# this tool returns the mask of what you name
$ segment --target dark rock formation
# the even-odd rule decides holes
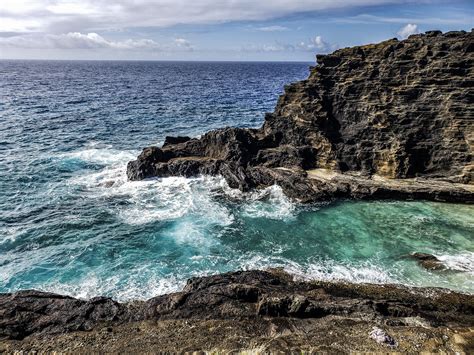
[[[153,147],[145,148],[138,158],[128,164],[127,173],[130,180],[176,175],[191,176],[202,174],[223,175],[231,187],[245,190],[279,184],[289,196],[305,201],[311,201],[338,197],[373,198],[417,198],[466,202],[474,202],[474,167],[472,161],[474,106],[474,32],[448,32],[430,31],[423,35],[414,35],[403,41],[393,39],[378,44],[341,49],[329,55],[317,55],[318,65],[312,68],[309,79],[287,86],[273,113],[266,115],[262,129],[227,128],[209,132],[199,139],[185,137],[167,138],[162,148]]]
[[[412,254],[411,253],[410,257],[417,261],[419,265],[429,270],[442,270],[446,269],[446,266],[435,256],[430,254],[417,252]]]
[[[461,294],[441,289],[404,288],[400,286],[294,281],[291,276],[279,270],[238,272],[190,279],[181,292],[155,297],[145,302],[119,303],[107,298],[96,298],[86,301],[44,292],[26,291],[10,294],[0,294],[0,351],[5,344],[33,349],[35,344],[59,344],[64,334],[71,333],[82,342],[91,334],[96,337],[90,348],[96,347],[107,341],[120,345],[119,349],[124,350],[133,343],[137,346],[134,351],[147,349],[141,343],[161,332],[167,335],[156,339],[155,349],[161,349],[168,339],[172,339],[171,350],[177,350],[180,344],[189,343],[194,344],[193,350],[209,350],[212,344],[222,349],[226,339],[231,339],[238,334],[255,333],[248,335],[244,344],[258,346],[260,336],[261,344],[268,344],[279,334],[292,335],[280,350],[302,341],[306,349],[313,344],[308,337],[314,332],[322,344],[341,343],[346,351],[365,343],[364,349],[383,350],[383,346],[394,347],[402,340],[400,351],[408,350],[403,343],[411,339],[420,346],[426,339],[413,338],[420,332],[432,331],[439,339],[453,329],[457,332],[463,332],[474,326],[474,296]],[[470,332],[468,343],[463,343],[465,352],[473,338]],[[210,329],[221,329],[218,334],[208,334]],[[142,335],[136,329],[148,329],[149,333]],[[199,331],[190,338],[191,326]],[[232,345],[235,349],[244,347],[242,343]],[[114,333],[117,328],[121,331],[121,337]],[[394,334],[405,334],[398,340]],[[72,343],[70,338],[64,343],[68,346]],[[349,341],[348,347],[344,347],[345,341]],[[435,350],[432,345],[426,349]],[[391,336],[385,334],[388,329]]]

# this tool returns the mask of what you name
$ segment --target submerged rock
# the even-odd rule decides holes
[[[457,31],[444,34],[431,30],[424,35],[411,36],[402,42],[394,39],[376,44],[342,49],[328,55],[317,55],[318,65],[312,68],[308,79],[287,86],[273,113],[266,115],[263,127],[259,129],[226,128],[208,132],[199,139],[186,137],[167,137],[163,147],[146,147],[138,158],[128,164],[127,173],[130,180],[176,175],[193,176],[201,174],[223,175],[231,187],[245,190],[279,184],[288,196],[305,201],[311,201],[342,197],[426,199],[446,201],[474,202],[473,168],[472,159],[474,106],[471,92],[474,78],[474,32]]]
[[[411,253],[411,257],[416,260],[417,260],[418,264],[426,269],[431,270],[445,270],[446,266],[435,256],[430,254],[417,252],[412,254]]]

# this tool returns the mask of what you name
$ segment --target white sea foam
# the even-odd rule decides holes
[[[196,178],[174,177],[169,177],[139,181],[128,181],[126,174],[126,164],[130,158],[125,155],[120,155],[125,158],[118,163],[113,162],[108,166],[99,171],[78,176],[68,182],[75,186],[82,186],[90,198],[109,199],[116,199],[123,203],[113,204],[107,204],[119,218],[127,224],[134,225],[140,225],[162,221],[175,221],[171,228],[162,231],[164,237],[169,237],[181,244],[190,244],[197,248],[207,248],[218,243],[217,235],[209,235],[212,228],[216,226],[220,227],[220,231],[233,222],[234,218],[229,208],[215,199],[216,190],[221,191],[226,187],[225,179],[218,177],[200,177]]]
[[[296,204],[293,202],[284,194],[282,188],[276,185],[274,185],[262,190],[255,191],[245,195],[246,199],[242,209],[243,216],[252,218],[285,219],[290,219],[295,217]]]
[[[137,152],[133,151],[128,151],[118,150],[110,148],[100,148],[86,147],[85,149],[63,154],[59,157],[63,158],[78,159],[87,162],[108,165],[120,164],[126,162],[130,160],[135,159]]]
[[[444,265],[449,269],[457,271],[466,272],[474,276],[474,252],[465,251],[454,255],[450,254],[440,255],[436,255],[439,260],[443,262]]]
[[[153,297],[178,291],[185,285],[185,279],[179,279],[175,276],[161,277],[149,277],[146,281],[136,278],[131,278],[125,281],[116,275],[114,276],[102,277],[92,272],[83,277],[82,279],[73,283],[63,283],[55,281],[38,287],[41,291],[64,294],[81,299],[90,299],[99,295],[112,297],[116,300],[121,302],[133,300],[146,300]]]
[[[127,205],[118,208],[116,212],[126,223],[136,225],[149,223],[157,221],[174,220],[191,214],[197,216],[207,217],[207,224],[215,224],[225,226],[231,224],[234,218],[229,210],[221,203],[215,199],[216,195],[221,194],[242,201],[242,207],[241,211],[244,216],[253,218],[288,219],[294,217],[295,205],[284,194],[281,188],[275,185],[265,189],[249,193],[243,193],[238,190],[230,188],[222,177],[200,177],[196,178],[170,177],[140,181],[128,181],[126,175],[126,163],[137,155],[133,152],[108,149],[88,148],[76,152],[68,153],[67,157],[74,157],[85,161],[101,163],[106,165],[102,170],[79,175],[71,179],[68,183],[85,187],[91,197],[122,197],[127,198]]]
[[[250,257],[247,255],[241,259],[240,267],[245,270],[256,269],[264,270],[270,267],[280,267],[297,278],[303,280],[346,281],[356,283],[374,283],[378,284],[385,283],[397,283],[398,279],[381,266],[374,262],[354,263],[346,264],[332,260],[321,260],[305,264],[301,264],[294,261],[283,258],[259,255],[254,255]]]

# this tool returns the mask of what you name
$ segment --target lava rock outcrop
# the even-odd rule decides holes
[[[420,317],[427,324],[433,326],[447,325],[464,327],[474,325],[474,296],[432,288],[406,288],[401,286],[339,283],[319,281],[307,282],[294,280],[292,276],[279,269],[271,269],[267,271],[249,270],[189,279],[182,291],[152,298],[147,301],[137,301],[129,303],[120,303],[104,296],[85,300],[39,291],[20,291],[16,293],[0,294],[0,339],[21,339],[36,334],[57,334],[80,331],[90,331],[100,326],[117,325],[145,321],[188,319],[198,320],[223,319],[258,319],[262,317],[293,318],[300,319],[336,316],[383,322],[397,320],[401,325],[406,317]]]
[[[304,201],[311,201],[341,197],[370,198],[418,198],[447,201],[474,202],[474,165],[471,160],[474,143],[474,32],[457,31],[443,34],[439,31],[430,31],[424,34],[414,35],[403,41],[393,39],[376,44],[340,49],[331,54],[317,56],[318,65],[312,68],[308,79],[287,86],[273,113],[266,115],[263,127],[258,129],[224,128],[205,133],[201,138],[167,137],[163,147],[146,147],[135,161],[128,162],[127,173],[130,180],[170,176],[222,175],[230,186],[244,190],[279,184],[288,196]]]
[[[37,291],[22,291],[15,293],[0,294],[0,352],[5,353],[124,353],[168,353],[262,351],[270,353],[304,352],[345,353],[359,352],[384,353],[392,349],[401,353],[435,352],[456,353],[471,353],[474,349],[474,296],[435,288],[411,288],[393,285],[378,285],[317,281],[307,282],[295,280],[280,268],[265,271],[251,270],[190,279],[180,292],[155,297],[148,300],[120,303],[104,296],[86,300]]]

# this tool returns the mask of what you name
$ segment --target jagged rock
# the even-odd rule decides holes
[[[101,322],[116,322],[134,319],[134,313],[125,306],[105,297],[98,297],[85,301],[50,293],[35,291],[21,291],[13,294],[0,294],[0,338],[5,337],[13,339],[21,339],[31,334],[40,333],[57,333],[86,330],[91,330]]]
[[[419,265],[429,270],[442,270],[446,269],[446,266],[435,256],[430,254],[417,252],[412,254],[411,253],[411,257],[417,261]]]
[[[163,147],[170,145],[178,144],[187,142],[187,141],[191,140],[191,137],[183,136],[174,137],[170,136],[166,136],[165,138],[165,142],[163,143]]]
[[[58,334],[67,332],[86,331],[105,326],[110,326],[148,320],[166,320],[189,319],[197,320],[272,317],[309,318],[318,319],[331,316],[346,317],[353,319],[382,319],[403,322],[406,317],[417,317],[425,324],[472,326],[474,322],[474,296],[460,294],[437,289],[412,289],[388,285],[355,285],[340,283],[294,281],[291,276],[281,271],[254,271],[237,272],[190,279],[181,292],[155,297],[145,302],[119,303],[109,298],[99,297],[87,301],[75,299],[71,297],[36,291],[22,291],[11,294],[0,294],[0,338],[15,339],[22,339],[33,334]]]
[[[324,351],[332,353],[347,353],[351,351],[382,352],[388,346],[397,345],[397,350],[404,353],[441,350],[471,353],[474,336],[474,296],[433,288],[407,288],[402,286],[357,284],[317,281],[307,282],[293,280],[292,276],[280,270],[259,271],[251,270],[190,279],[182,291],[153,298],[147,301],[121,303],[102,297],[86,301],[39,291],[26,291],[10,294],[0,294],[0,352],[63,352],[86,353],[103,352],[152,353],[166,350],[170,352],[202,351],[227,352],[238,350],[256,350],[268,352]]]
[[[145,148],[138,158],[128,164],[127,173],[130,180],[175,175],[192,176],[201,174],[224,175],[230,186],[244,190],[280,184],[287,195],[305,201],[310,201],[342,197],[367,198],[418,198],[447,201],[474,202],[474,166],[472,162],[474,103],[472,88],[474,84],[474,33],[430,31],[423,35],[414,35],[403,41],[392,39],[381,43],[342,49],[328,55],[317,55],[318,65],[312,68],[308,79],[287,86],[273,113],[266,115],[262,129],[227,128],[208,132],[200,139],[185,137],[167,137],[162,148],[153,147]],[[323,169],[333,173],[330,179],[318,173]]]

